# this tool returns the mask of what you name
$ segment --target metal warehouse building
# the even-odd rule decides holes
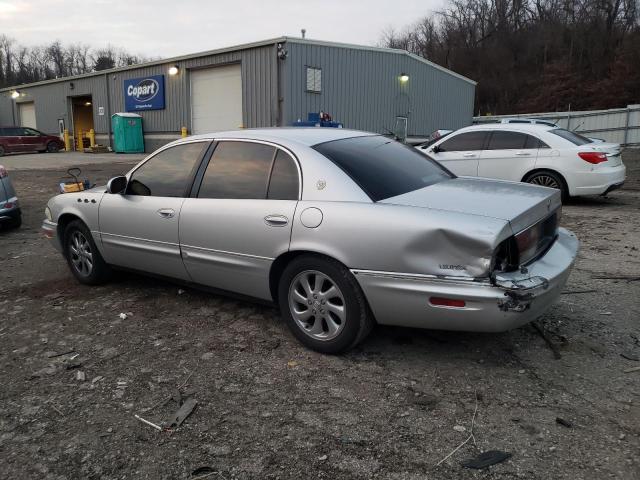
[[[66,128],[76,137],[94,128],[97,143],[112,145],[111,116],[117,112],[134,112],[142,115],[146,150],[150,151],[178,137],[183,127],[193,134],[242,127],[288,126],[297,120],[306,120],[309,113],[324,111],[346,127],[382,133],[401,129],[411,136],[425,136],[439,128],[454,129],[471,124],[476,82],[402,50],[360,46],[296,38],[282,37],[269,40],[127,67],[56,79],[0,90],[0,125],[19,125],[32,127],[49,134],[60,134]]]

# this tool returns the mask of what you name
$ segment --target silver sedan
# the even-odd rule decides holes
[[[73,274],[83,284],[98,284],[107,280],[113,268],[138,271],[276,303],[293,334],[309,348],[333,354],[347,350],[365,338],[375,323],[423,328],[476,331],[501,331],[523,325],[545,312],[558,299],[577,254],[578,242],[573,233],[558,227],[561,205],[559,191],[537,186],[482,179],[459,178],[414,149],[379,135],[340,129],[294,128],[232,131],[196,136],[171,143],[150,155],[126,175],[112,178],[105,187],[56,196],[48,202],[43,230],[66,259]]]

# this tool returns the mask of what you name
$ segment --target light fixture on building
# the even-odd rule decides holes
[[[16,90],[15,90],[11,92],[11,97],[12,99],[16,99],[20,96],[20,92]]]
[[[400,77],[399,78],[401,83],[407,83],[409,80],[409,75],[405,73],[401,73]]]
[[[93,104],[89,101],[88,101],[83,104],[86,106],[90,106]]]
[[[179,72],[179,67],[176,65],[172,66],[171,66],[168,71],[169,75],[174,76],[178,74]]]

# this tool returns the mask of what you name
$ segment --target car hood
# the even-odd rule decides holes
[[[443,210],[500,219],[510,222],[515,234],[519,232],[548,216],[552,212],[561,206],[561,195],[559,190],[519,183],[466,177],[459,177],[394,197],[383,200],[378,203],[392,204]]]

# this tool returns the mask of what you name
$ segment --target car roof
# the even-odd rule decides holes
[[[212,139],[216,138],[247,139],[267,141],[275,143],[287,143],[292,142],[300,145],[311,146],[331,141],[362,136],[371,136],[378,135],[374,133],[348,129],[325,127],[274,127],[272,128],[244,129],[214,132],[186,137],[189,139]]]
[[[537,132],[553,130],[559,128],[541,124],[517,123],[487,123],[485,124],[480,124],[474,125],[457,130],[455,133],[472,130],[498,130],[521,131],[536,133]]]

